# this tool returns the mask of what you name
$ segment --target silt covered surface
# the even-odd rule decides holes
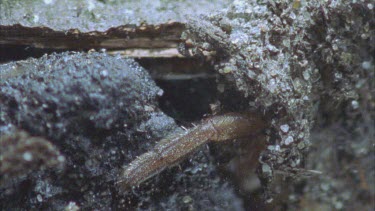
[[[150,1],[146,0],[136,1],[125,1],[111,0],[107,1],[91,0],[86,1],[82,0],[77,1],[73,0],[36,0],[28,1],[18,0],[14,1],[2,0],[0,3],[0,25],[11,25],[18,24],[27,27],[46,27],[58,31],[66,31],[72,29],[76,29],[82,32],[97,31],[105,31],[112,27],[124,25],[140,25],[144,23],[155,25],[166,23],[170,21],[181,22],[185,22],[187,16],[194,16],[225,8],[231,2],[226,0],[204,1],[197,3],[193,1],[166,1],[162,0]]]
[[[321,208],[366,207],[373,207],[374,192],[374,164],[369,167],[364,164],[373,161],[373,138],[374,100],[370,93],[374,93],[374,57],[375,53],[374,38],[374,1],[330,1],[326,2],[316,1],[280,1],[267,2],[235,1],[229,8],[222,12],[191,19],[187,27],[188,31],[184,36],[189,38],[200,51],[216,51],[219,59],[216,69],[223,77],[221,84],[223,103],[227,109],[235,109],[243,108],[261,110],[271,123],[267,149],[262,153],[258,173],[267,193],[293,192],[286,200],[291,208],[293,203],[311,208],[317,204],[304,204],[308,199],[300,197],[297,193],[302,186],[286,186],[267,187],[280,177],[291,176],[292,180],[307,182],[307,187],[317,190],[318,180],[311,182],[302,179],[306,176],[316,178],[329,186],[327,195],[323,194],[313,200],[325,201]],[[235,88],[243,98],[239,103],[235,104],[226,93]],[[361,172],[347,180],[336,176],[348,177],[348,171]],[[336,161],[342,164],[335,174],[331,171]],[[357,166],[346,155],[360,160]],[[310,145],[317,151],[308,152]],[[362,190],[358,191],[355,187],[362,184]],[[356,199],[366,203],[356,205]],[[333,160],[327,155],[334,153]],[[364,154],[358,154],[355,150],[360,150]],[[313,191],[310,196],[318,193]],[[276,201],[276,207],[281,205]],[[328,153],[322,155],[318,152]],[[364,191],[366,196],[362,197]]]
[[[226,0],[208,1],[200,1],[199,4],[189,1],[116,1],[84,0],[80,1],[68,0],[59,1],[51,0],[15,1],[1,0],[0,5],[0,61],[7,61],[13,58],[24,59],[29,56],[40,57],[45,52],[59,52],[69,50],[81,50],[100,49],[115,50],[133,49],[137,50],[153,49],[165,50],[175,55],[175,50],[186,21],[187,17],[210,12],[224,8],[230,3]],[[147,54],[154,54],[146,50]]]
[[[135,84],[114,82],[103,84],[111,74],[103,78],[103,69],[108,70],[113,65],[101,65],[93,72],[87,71],[86,60],[96,67],[96,59],[110,58],[104,54],[64,54],[2,65],[1,77],[5,77],[1,102],[5,109],[2,115],[2,131],[11,131],[13,125],[27,130],[31,136],[48,138],[39,140],[44,146],[55,145],[66,154],[65,169],[73,169],[74,187],[57,184],[47,179],[60,174],[61,163],[44,163],[55,171],[49,172],[35,173],[23,180],[25,173],[21,171],[15,182],[15,189],[4,189],[2,197],[7,200],[17,198],[17,188],[26,184],[32,197],[23,197],[30,207],[49,207],[53,201],[60,207],[68,206],[64,193],[82,196],[71,205],[86,207],[99,206],[117,208],[193,208],[244,209],[277,208],[323,210],[358,208],[369,209],[373,208],[374,192],[374,106],[374,3],[370,1],[274,1],[256,2],[237,0],[224,11],[191,18],[181,40],[188,40],[189,44],[180,48],[183,53],[186,47],[197,47],[192,50],[197,58],[203,55],[200,51],[215,52],[215,68],[221,76],[217,81],[218,99],[221,111],[260,111],[271,123],[266,133],[267,148],[258,159],[252,159],[259,163],[258,172],[265,196],[258,200],[259,193],[246,185],[249,178],[237,176],[247,172],[254,172],[250,165],[242,163],[239,168],[230,168],[239,164],[231,161],[228,166],[220,162],[234,157],[247,159],[250,155],[237,144],[216,145],[209,151],[206,147],[181,165],[183,171],[174,168],[151,180],[132,193],[120,192],[113,181],[120,165],[127,163],[153,146],[153,137],[162,138],[164,132],[175,129],[175,122],[160,111],[155,100],[160,90],[154,86],[151,78],[147,76]],[[53,73],[38,73],[37,69],[48,70],[56,64],[64,63],[64,58],[71,58],[67,64],[74,64],[76,59],[79,65],[67,65],[68,81],[54,94],[48,94],[50,87],[43,87],[50,79],[58,84],[61,75],[55,77]],[[111,92],[121,91],[116,87],[138,90],[143,96],[113,97]],[[224,167],[235,179],[230,177],[236,186],[228,185],[216,167]],[[64,118],[56,118],[55,109],[48,109],[56,100],[63,102],[61,109]],[[40,191],[46,181],[56,186],[53,196]],[[77,149],[83,154],[75,162],[68,159]],[[19,108],[25,116],[16,119],[14,108]],[[91,181],[88,185],[79,179],[79,172]],[[11,149],[19,149],[8,144],[12,137],[3,140],[3,144]],[[31,89],[23,90],[19,83],[33,84]],[[84,97],[85,101],[70,99],[75,93]],[[129,103],[127,108],[118,105],[121,99]],[[81,83],[94,88],[75,89]],[[115,148],[113,156],[106,154],[111,146]],[[270,201],[273,197],[273,202],[263,207],[263,199]],[[117,143],[126,149],[127,153],[121,153]],[[56,130],[61,124],[69,131]],[[29,160],[31,156],[22,154],[21,159]],[[99,107],[92,106],[91,102],[101,102]],[[52,151],[52,156],[59,158],[59,152]],[[55,132],[62,137],[75,137],[70,139],[55,137]],[[92,136],[93,128],[101,133]],[[70,73],[68,68],[73,68],[78,73]],[[42,117],[43,121],[37,122],[32,119]],[[35,102],[46,102],[47,107]],[[100,90],[113,90],[104,94]],[[9,207],[19,206],[10,203]],[[97,171],[103,166],[104,171]],[[233,187],[237,188],[235,196]]]
[[[232,188],[219,177],[207,148],[189,161],[181,164],[183,171],[175,168],[151,180],[149,184],[134,190],[125,190],[117,186],[118,174],[124,166],[152,147],[158,139],[177,129],[174,120],[163,113],[158,107],[156,99],[162,94],[162,90],[157,87],[147,72],[131,59],[125,59],[100,53],[63,53],[45,56],[41,58],[9,63],[0,67],[0,73],[2,77],[0,93],[1,111],[1,181],[1,202],[1,209],[62,209],[72,207],[79,207],[83,209],[117,209],[122,208],[133,209],[137,208],[152,209],[178,209],[191,206],[204,209],[209,207],[228,208],[241,207],[241,202],[234,194]]]

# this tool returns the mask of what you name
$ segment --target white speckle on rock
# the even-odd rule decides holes
[[[289,16],[291,19],[295,20],[296,18],[296,14],[292,12],[291,12]]]
[[[42,1],[46,4],[50,4],[53,3],[53,0],[44,0]]]
[[[23,153],[23,159],[27,161],[32,161],[33,157],[33,156],[30,152],[27,152]]]
[[[372,67],[373,66],[371,62],[369,61],[365,61],[361,63],[363,64],[361,65],[363,69],[368,70],[370,70]]]
[[[34,15],[33,17],[33,21],[34,23],[38,23],[39,21],[39,16],[38,15]]]
[[[285,125],[281,125],[280,128],[284,133],[287,133],[289,130],[289,125],[287,124],[283,124]]]
[[[340,210],[341,209],[343,208],[343,203],[341,201],[337,201],[334,205],[336,209]]]
[[[91,0],[89,0],[88,3],[88,7],[87,8],[89,12],[90,10],[90,12],[96,7],[95,3]]]
[[[353,109],[355,110],[359,108],[359,104],[358,101],[354,100],[351,102],[351,104]]]
[[[268,86],[267,86],[271,93],[274,93],[277,88],[276,82],[275,79],[271,79],[268,83]]]
[[[58,156],[57,160],[60,162],[65,162],[65,157],[61,155],[59,156]]]
[[[271,145],[267,147],[268,150],[275,151],[280,151],[280,146],[278,145]]]
[[[148,112],[150,112],[154,111],[154,108],[151,106],[146,105],[145,107],[144,105],[144,110]]]
[[[184,196],[183,199],[183,201],[185,204],[190,203],[194,200],[189,196]]]
[[[103,70],[101,71],[100,72],[100,76],[104,78],[108,76],[108,71],[107,70]]]
[[[285,142],[285,145],[287,145],[291,144],[294,140],[292,136],[288,136],[285,140],[284,144]]]
[[[303,73],[303,77],[305,80],[309,80],[310,78],[310,74],[308,70],[305,70]]]
[[[161,88],[157,93],[158,96],[162,96],[164,93],[164,92]]]
[[[80,210],[80,207],[74,202],[69,202],[69,203],[65,208],[66,211],[76,211]]]
[[[248,39],[248,37],[246,33],[241,32],[237,31],[233,31],[230,36],[230,40],[232,44],[239,45],[241,45],[247,43]]]
[[[280,146],[278,145],[275,146],[275,151],[280,151]]]
[[[42,196],[39,194],[38,193],[37,198],[38,202],[42,202],[43,200]]]

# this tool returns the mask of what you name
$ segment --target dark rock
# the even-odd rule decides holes
[[[157,87],[147,72],[131,59],[124,59],[100,53],[61,53],[17,62],[13,62],[0,66],[0,74],[2,78],[0,85],[0,94],[1,114],[0,125],[3,143],[8,143],[0,155],[2,156],[1,167],[8,166],[7,170],[1,170],[2,178],[7,178],[7,184],[0,189],[0,200],[8,203],[1,203],[1,209],[62,209],[72,207],[86,209],[117,209],[122,208],[131,209],[140,208],[147,209],[195,207],[205,209],[211,206],[221,208],[240,207],[241,202],[234,194],[232,189],[219,177],[212,158],[207,149],[190,161],[181,164],[184,171],[174,168],[153,179],[147,184],[133,191],[125,191],[117,186],[119,172],[137,156],[151,148],[157,140],[176,129],[175,121],[164,114],[159,108],[156,100],[163,92]],[[44,144],[32,143],[41,153],[36,157],[40,158],[39,166],[27,166],[20,170],[19,165],[9,164],[8,160],[17,160],[25,154],[24,150],[9,151],[17,141],[9,143],[7,135],[17,136],[13,128],[25,130],[32,136],[43,137],[51,141]],[[52,167],[59,150],[65,158],[65,168],[46,171],[41,166]],[[42,147],[55,144],[52,149],[58,150],[54,154]],[[189,168],[200,168],[190,174]],[[186,196],[190,196],[192,200],[181,200]],[[210,204],[205,203],[209,195]]]

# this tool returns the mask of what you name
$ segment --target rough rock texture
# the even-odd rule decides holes
[[[187,16],[202,14],[224,8],[229,4],[230,0],[201,1],[197,4],[190,1],[143,0],[139,1],[97,0],[0,0],[0,62],[15,59],[25,59],[29,57],[40,57],[45,53],[87,50],[94,49],[121,50],[123,54],[135,57],[143,56],[158,57],[178,57],[176,47]]]
[[[226,108],[235,110],[241,108],[261,110],[270,120],[271,124],[268,150],[261,155],[259,173],[262,183],[267,186],[272,180],[274,170],[292,176],[312,175],[314,171],[303,170],[303,154],[311,143],[310,133],[319,112],[333,112],[337,106],[345,102],[359,99],[359,87],[372,82],[368,78],[373,78],[375,49],[374,8],[374,1],[329,1],[325,2],[317,1],[242,1],[238,0],[229,8],[222,12],[191,19],[188,25],[188,31],[182,37],[195,45],[197,55],[202,55],[201,51],[215,51],[218,59],[217,71],[225,77],[220,87],[224,93],[222,103]],[[231,96],[226,95],[234,86],[246,100],[231,102]],[[188,53],[183,45],[180,52]],[[374,88],[369,88],[370,93]]]
[[[35,27],[44,26],[58,31],[76,29],[83,32],[96,31],[104,31],[111,27],[131,24],[138,25],[145,23],[155,25],[172,21],[185,22],[187,14],[189,16],[207,13],[226,7],[231,2],[227,0],[208,0],[200,1],[199,4],[191,1],[171,1],[160,0],[150,1],[146,0],[136,1],[104,0],[31,0],[2,0],[0,3],[0,25],[8,25],[19,24],[28,27]]]
[[[247,209],[293,209],[319,210],[348,209],[371,210],[374,206],[375,191],[374,170],[374,128],[375,110],[374,91],[375,33],[374,2],[369,0],[304,1],[294,0],[256,1],[235,0],[231,6],[221,12],[191,18],[181,39],[187,42],[178,49],[183,55],[190,56],[190,46],[197,59],[210,57],[221,77],[217,84],[219,107],[224,111],[238,111],[249,110],[262,112],[271,125],[266,133],[267,148],[260,157],[252,155],[251,144],[238,142],[226,145],[214,145],[203,149],[179,166],[166,171],[148,181],[140,187],[126,191],[118,189],[115,182],[121,168],[152,147],[155,141],[176,128],[174,121],[161,112],[156,102],[157,96],[160,91],[145,71],[132,61],[97,53],[89,54],[68,53],[45,56],[38,60],[34,59],[6,64],[0,67],[1,82],[0,87],[0,131],[2,136],[9,132],[10,137],[23,137],[14,133],[14,128],[25,130],[32,137],[41,137],[54,146],[53,158],[59,153],[66,158],[63,172],[52,164],[49,169],[43,169],[44,163],[32,167],[36,172],[17,172],[11,186],[1,186],[0,191],[1,209],[21,208],[72,209],[79,207],[83,209],[195,209],[199,210],[216,209],[236,210]],[[255,189],[251,187],[253,167],[259,162],[258,173],[266,198],[260,197],[259,184]],[[22,151],[22,157],[17,153],[14,159],[29,160],[30,156]],[[270,202],[273,196],[273,202],[268,205],[263,205],[264,198]],[[229,177],[220,170],[224,165]],[[232,187],[238,188],[235,195]],[[15,143],[25,143],[17,139]]]
[[[101,53],[62,53],[1,65],[0,99],[1,109],[0,121],[1,137],[0,166],[1,180],[7,179],[0,188],[0,200],[8,203],[1,203],[1,209],[60,209],[72,207],[79,207],[83,209],[134,208],[154,209],[159,208],[179,208],[191,206],[204,209],[211,205],[220,208],[241,207],[241,203],[233,193],[232,189],[218,177],[212,159],[206,150],[185,165],[190,167],[181,172],[178,168],[173,170],[172,179],[161,178],[159,182],[152,181],[152,188],[124,192],[116,186],[117,177],[122,167],[147,150],[159,139],[176,128],[175,121],[159,110],[156,99],[162,94],[162,90],[158,88],[145,70],[132,60],[111,56]],[[65,157],[65,168],[45,168],[57,165]],[[17,129],[27,131],[32,138]],[[206,203],[207,198],[212,204]]]
[[[61,168],[64,163],[65,159],[52,144],[43,138],[37,137],[30,137],[26,132],[22,132],[15,132],[11,135],[2,136],[0,140],[0,186],[6,187],[13,184],[18,179],[26,178],[27,174],[48,168]]]

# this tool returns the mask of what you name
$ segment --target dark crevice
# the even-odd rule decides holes
[[[155,80],[158,86],[162,88],[164,92],[163,96],[159,100],[160,107],[164,112],[182,124],[188,122],[200,120],[205,115],[211,113],[210,106],[217,98],[217,92],[216,75],[212,66],[208,63],[204,63],[200,62],[196,59],[186,58],[173,58],[167,59],[139,59],[138,61],[140,65],[147,69]]]

